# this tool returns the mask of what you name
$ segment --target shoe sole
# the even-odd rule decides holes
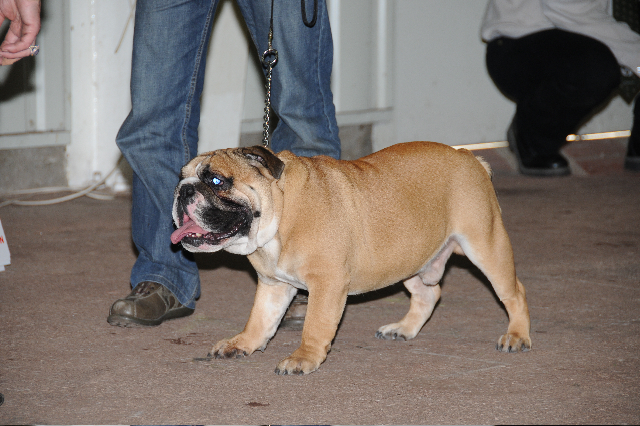
[[[529,168],[523,165],[517,145],[515,142],[515,135],[513,134],[513,130],[510,126],[507,133],[507,137],[509,148],[515,155],[518,165],[519,172],[523,175],[541,177],[559,177],[571,175],[571,171],[568,167],[556,169],[539,169]]]
[[[144,319],[114,314],[108,315],[107,321],[110,325],[128,328],[141,327],[151,327],[159,325],[165,321],[185,317],[191,315],[195,310],[184,307],[167,312],[164,316],[157,319],[151,320]]]

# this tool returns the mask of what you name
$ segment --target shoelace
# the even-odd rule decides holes
[[[149,295],[152,291],[156,290],[156,284],[149,282],[144,282],[136,286],[134,294],[137,295]]]

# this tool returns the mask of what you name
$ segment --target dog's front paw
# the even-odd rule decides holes
[[[515,353],[521,351],[525,352],[531,350],[532,345],[531,340],[529,337],[524,338],[514,333],[507,333],[499,338],[496,347],[498,351],[510,353]]]
[[[235,338],[222,340],[216,343],[209,354],[209,357],[213,357],[219,359],[238,358],[242,358],[249,355],[255,351],[247,346],[241,345],[238,341],[237,335]]]
[[[318,369],[324,358],[319,358],[305,353],[299,349],[290,356],[279,362],[274,372],[279,375],[301,375],[308,374]]]
[[[375,336],[379,339],[390,340],[409,340],[415,337],[418,332],[410,331],[406,330],[400,323],[393,323],[380,327],[377,331]]]

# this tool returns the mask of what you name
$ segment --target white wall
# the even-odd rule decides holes
[[[0,150],[69,144],[70,116],[68,59],[69,45],[69,10],[67,1],[43,4],[43,12],[47,18],[42,24],[37,42],[40,47],[40,54],[35,58],[26,59],[13,66],[0,67],[0,91],[5,95],[15,90],[13,96],[3,96],[3,100],[0,104]],[[10,21],[5,21],[2,27],[7,27]]]
[[[484,62],[485,45],[479,39],[479,28],[486,2],[475,0],[328,0],[335,47],[333,88],[339,124],[374,122],[374,149],[409,140],[432,140],[453,144],[503,140],[515,106],[500,94],[487,75]],[[130,109],[129,83],[133,22],[128,21],[134,0],[57,0],[48,6],[68,4],[70,33],[69,63],[70,77],[70,142],[67,147],[69,183],[74,186],[84,185],[113,168],[120,155],[114,137]],[[208,64],[200,130],[203,150],[237,145],[240,131],[259,131],[261,126],[264,91],[259,69],[249,54],[249,44],[238,16],[229,1],[225,0],[216,23]],[[631,125],[631,108],[618,98],[583,128],[582,132],[625,130]],[[124,181],[121,176],[111,180],[110,185],[118,186]],[[44,50],[36,60],[41,60],[47,56]],[[0,136],[0,150],[7,138]]]
[[[504,140],[507,128],[515,111],[515,105],[498,91],[487,73],[485,63],[485,45],[480,38],[479,31],[486,3],[476,0],[328,0],[335,47],[334,69],[332,85],[339,125],[374,120],[373,143],[376,150],[400,142],[415,140],[434,140],[452,145]],[[629,129],[632,121],[631,107],[618,97],[578,131],[582,133]],[[256,131],[262,117],[262,85],[258,67],[249,63],[244,105],[243,126],[244,131]]]
[[[479,30],[486,2],[474,0],[395,0],[393,82],[393,117],[382,136],[375,141],[376,148],[399,142],[420,139],[432,140],[452,144],[460,144],[504,140],[506,131],[516,107],[496,89],[486,71],[484,56],[485,45],[480,39]],[[631,108],[618,97],[605,110],[596,116],[581,129],[579,133],[629,129],[632,121]]]
[[[249,42],[245,36],[241,22],[241,16],[230,0],[222,1],[218,8],[211,39],[205,74],[205,82],[201,99],[201,120],[199,128],[199,153],[238,145],[241,129],[241,124],[244,105],[244,96],[249,58]]]
[[[71,50],[71,143],[67,146],[68,166],[67,174],[70,186],[83,186],[101,178],[111,171],[120,157],[120,152],[115,143],[115,138],[120,127],[130,110],[130,94],[129,90],[133,34],[133,17],[131,13],[135,4],[134,0],[70,0]],[[232,4],[229,0],[221,2],[210,49],[201,115],[201,151],[231,146],[239,141],[245,79],[248,57],[248,45]],[[118,172],[107,183],[120,190],[126,187],[126,179]]]
[[[484,64],[484,46],[479,37],[479,28],[485,5],[483,1],[457,0],[402,0],[395,2],[394,48],[395,56],[393,72],[394,86],[393,134],[391,141],[376,141],[376,147],[409,140],[430,140],[451,144],[468,143],[501,140],[513,109],[511,104],[498,92],[487,74]]]

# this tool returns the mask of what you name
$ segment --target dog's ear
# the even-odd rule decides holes
[[[240,151],[244,157],[250,160],[256,161],[269,170],[269,171],[274,178],[279,179],[283,171],[285,166],[284,162],[277,157],[271,150],[261,146],[254,146],[250,147],[242,148]]]

